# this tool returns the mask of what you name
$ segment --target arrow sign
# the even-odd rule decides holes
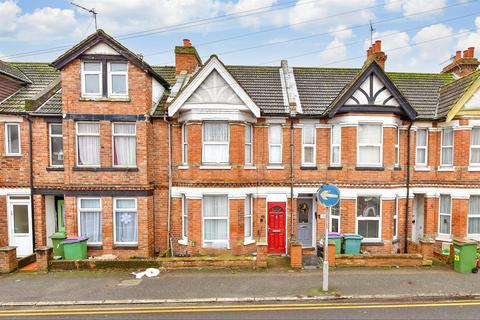
[[[324,206],[329,207],[333,206],[337,204],[340,198],[340,193],[339,189],[335,186],[330,184],[324,184],[317,192],[317,197],[318,201],[322,203]]]

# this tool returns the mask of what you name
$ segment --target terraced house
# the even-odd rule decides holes
[[[331,230],[364,235],[363,250],[390,253],[413,250],[420,239],[427,237],[435,239],[437,249],[454,238],[480,238],[480,72],[473,48],[457,53],[451,63],[437,74],[387,72],[386,56],[377,40],[368,51],[364,64],[358,68],[290,67],[287,61],[268,67],[226,65],[214,54],[204,63],[188,39],[175,49],[176,66],[151,66],[100,29],[50,63],[0,62],[0,138],[1,159],[0,182],[0,245],[15,245],[19,256],[29,255],[38,246],[50,245],[50,234],[65,230],[68,236],[88,235],[89,255],[112,253],[121,257],[160,255],[169,250],[176,255],[216,254],[229,252],[237,256],[255,252],[258,243],[267,243],[269,254],[288,254],[288,242],[298,239],[306,248],[313,247],[324,231],[321,215],[326,210],[315,201],[315,191],[326,182],[338,185],[341,191],[341,202],[332,209]]]

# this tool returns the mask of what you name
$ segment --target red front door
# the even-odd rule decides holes
[[[269,202],[268,205],[268,253],[273,254],[285,254],[286,234],[285,222],[286,220],[286,203],[282,202]]]

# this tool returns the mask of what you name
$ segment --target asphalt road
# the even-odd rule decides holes
[[[327,319],[342,320],[381,320],[403,320],[407,319],[416,320],[460,320],[479,319],[480,309],[480,300],[469,300],[465,301],[458,301],[394,303],[326,303],[290,304],[224,305],[172,306],[101,306],[77,308],[70,307],[62,308],[0,310],[0,319],[67,319],[71,320],[80,319],[172,319],[176,320],[185,319],[270,319],[274,320],[293,319],[310,319],[323,320]]]

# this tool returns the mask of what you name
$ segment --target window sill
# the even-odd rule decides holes
[[[455,170],[455,167],[453,166],[439,166],[437,169],[437,171],[444,171],[451,172]]]
[[[368,246],[382,246],[385,244],[381,241],[375,240],[371,241],[364,241],[366,242],[362,241],[361,244],[361,245]]]
[[[176,168],[178,169],[183,170],[189,169],[189,166],[187,165],[180,165]]]
[[[452,242],[452,238],[448,236],[437,236],[436,238],[435,236],[435,241],[450,242]]]
[[[474,166],[470,165],[469,167],[468,165],[468,171],[473,172],[479,172],[480,170],[480,166],[476,165]]]
[[[49,171],[62,171],[62,172],[64,171],[64,167],[47,167],[46,170]]]
[[[112,248],[112,249],[123,250],[134,250],[138,249],[138,244],[114,244]]]
[[[429,166],[415,165],[414,167],[414,171],[430,171],[431,169],[431,167]]]
[[[373,167],[365,166],[359,166],[355,167],[355,170],[360,171],[383,171],[386,169],[382,166],[371,166]]]
[[[186,246],[187,244],[188,246],[188,240],[186,239],[180,239],[182,240],[178,240],[178,244]]]
[[[331,170],[341,170],[344,168],[340,165],[331,165],[326,169]]]
[[[257,169],[256,166],[249,165],[245,165],[244,168],[246,170],[255,170]]]
[[[201,165],[200,168],[202,170],[230,170],[232,167],[229,165]]]
[[[243,241],[243,244],[244,246],[256,243],[256,241],[252,239],[247,239]]]
[[[286,168],[282,165],[268,165],[267,164],[266,169],[273,170],[281,170]]]
[[[397,171],[401,171],[402,169],[402,167],[398,165],[394,165],[393,170]]]
[[[4,154],[4,157],[20,157],[23,155],[21,154]]]
[[[302,170],[317,170],[317,166],[315,165],[308,165],[302,164],[300,168]]]
[[[131,102],[131,101],[130,97],[93,97],[83,96],[79,98],[79,101],[87,101],[106,102]]]
[[[139,171],[138,167],[72,167],[72,171],[83,171],[102,172],[137,172]]]

